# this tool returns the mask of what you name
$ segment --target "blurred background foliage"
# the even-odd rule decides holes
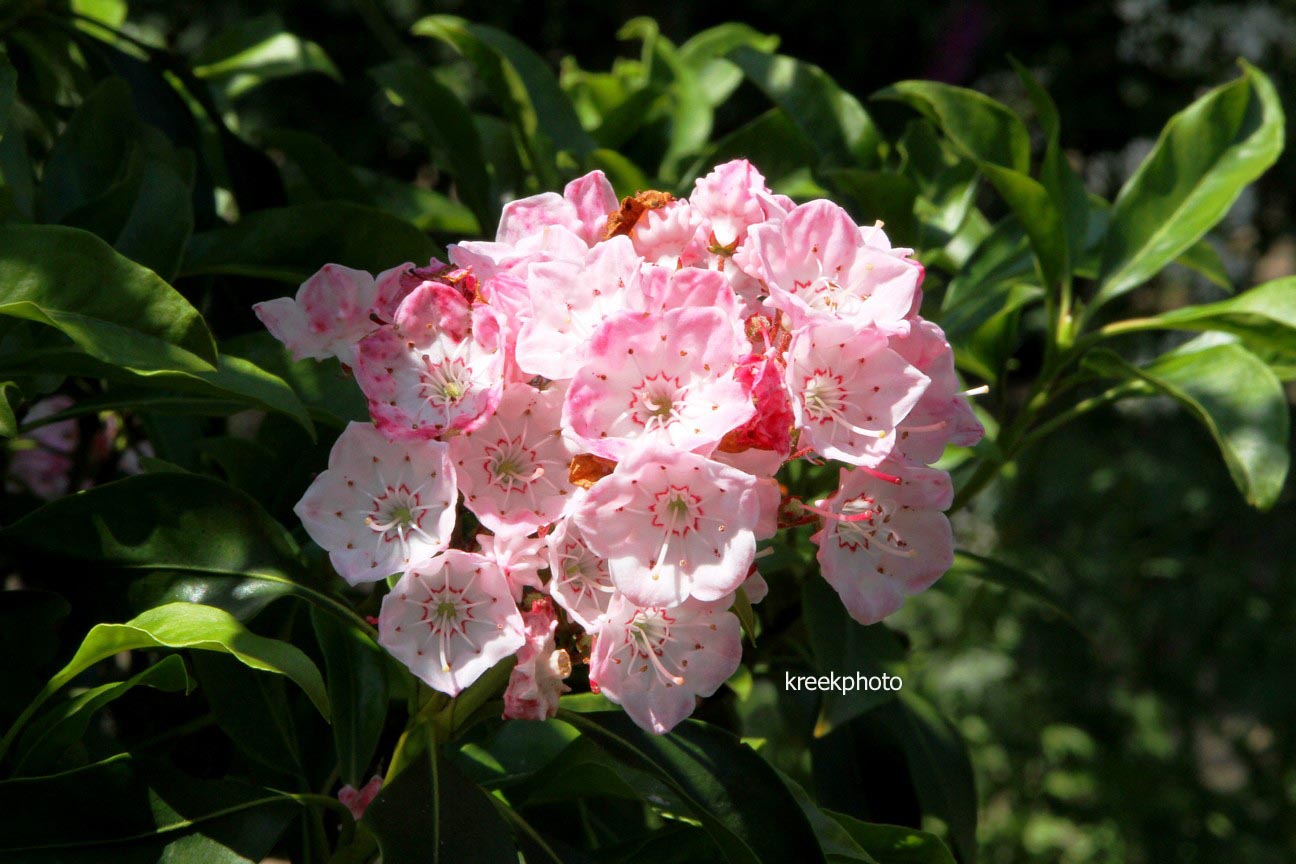
[[[289,376],[319,423],[353,414],[356,406],[328,403],[330,388],[287,368],[260,334],[249,308],[331,260],[376,268],[437,253],[436,244],[492,230],[501,200],[550,188],[588,168],[603,167],[623,195],[647,185],[686,191],[696,174],[728,155],[751,155],[776,188],[801,199],[823,193],[824,175],[807,169],[868,148],[871,127],[857,124],[855,140],[818,140],[769,113],[772,97],[729,65],[708,62],[744,42],[814,63],[860,100],[899,79],[928,78],[981,90],[1029,117],[1036,111],[1008,56],[1036,73],[1059,106],[1062,149],[1090,193],[1111,199],[1148,152],[1166,119],[1204,91],[1234,77],[1239,55],[1271,74],[1288,116],[1296,115],[1296,10],[1286,3],[1123,0],[1116,2],[748,3],[530,2],[213,2],[134,0],[126,19],[112,0],[77,0],[73,8],[116,29],[122,52],[85,57],[86,81],[38,61],[54,42],[14,26],[41,3],[0,2],[0,28],[23,95],[49,115],[18,116],[32,149],[59,148],[52,137],[88,92],[115,119],[124,101],[173,143],[222,158],[186,158],[158,136],[122,132],[104,164],[67,171],[64,187],[25,191],[11,180],[0,206],[10,222],[41,218],[109,232],[76,208],[112,191],[95,182],[193,197],[192,219],[173,249],[150,243],[147,262],[201,309],[225,351]],[[903,673],[907,689],[941,710],[968,742],[970,769],[954,744],[929,766],[942,780],[896,785],[900,711],[846,706],[837,725],[813,695],[782,692],[783,669],[851,668],[831,644],[816,645],[815,627],[841,611],[807,593],[805,622],[797,623],[799,588],[772,578],[751,680],[739,682],[703,716],[764,742],[762,753],[830,808],[881,822],[918,823],[956,839],[974,827],[982,862],[1286,862],[1296,856],[1296,507],[1290,482],[1267,514],[1246,507],[1207,433],[1166,400],[1136,400],[1090,412],[1023,456],[954,522],[963,548],[1013,564],[1045,585],[1032,596],[971,577],[973,558],[903,609],[861,654]],[[1110,307],[1123,318],[1227,297],[1219,282],[1245,286],[1296,273],[1296,163],[1288,156],[1245,192],[1207,239],[1209,250]],[[168,417],[120,431],[150,441],[154,459],[225,476],[289,524],[297,492],[328,450],[274,416],[255,440],[222,436],[196,447],[198,420]],[[434,12],[460,15],[517,37],[557,70],[575,115],[543,128],[567,152],[556,158],[512,137],[498,98],[513,81],[492,81],[453,48],[454,32],[407,36],[412,24]],[[1006,209],[992,191],[938,152],[940,213],[912,212],[912,191],[863,177],[861,198],[883,210],[889,233],[927,255],[929,304],[939,306],[948,278]],[[1044,351],[1036,329],[1011,330],[1008,344],[968,350],[999,363],[988,410],[1010,403],[1038,370]],[[397,218],[348,216],[307,236],[257,211],[342,201]],[[933,818],[930,797],[962,782],[974,771],[979,819],[954,805]],[[913,111],[876,100],[866,107],[887,141],[912,131]],[[136,38],[188,92],[210,94],[196,107],[143,74]],[[1189,337],[1153,332],[1128,337],[1135,358],[1153,358]],[[467,121],[478,146],[467,154],[447,103],[455,98],[487,112]],[[102,603],[70,630],[126,612],[119,595],[90,591]],[[689,38],[724,21],[750,25],[713,48]],[[125,729],[149,711],[171,711],[152,693],[117,717]],[[222,765],[230,753],[190,744],[186,764]],[[239,466],[274,463],[277,443],[297,458],[271,475]],[[23,494],[5,500],[5,523],[31,505]],[[11,179],[16,137],[7,135],[0,164]],[[110,71],[129,83],[120,89],[91,86]],[[110,226],[124,254],[129,218]],[[538,122],[516,104],[512,124]],[[543,114],[547,94],[529,93]],[[912,153],[930,141],[911,134]]]

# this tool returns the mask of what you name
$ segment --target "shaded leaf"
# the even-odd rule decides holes
[[[311,621],[324,658],[326,679],[333,709],[332,728],[342,780],[359,789],[365,782],[387,718],[389,697],[384,654],[370,639],[316,609],[311,609]]]

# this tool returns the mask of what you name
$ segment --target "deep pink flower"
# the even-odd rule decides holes
[[[344,785],[339,791],[337,796],[340,802],[350,811],[352,818],[358,821],[362,818],[367,808],[381,790],[383,783],[382,776],[373,776],[359,791],[349,785]]]
[[[649,732],[663,735],[693,712],[698,697],[710,696],[737,670],[741,656],[741,628],[737,617],[727,610],[730,598],[710,603],[692,600],[673,608],[635,606],[624,596],[617,597],[601,620],[590,662],[590,682],[610,699],[621,705],[637,724]]]
[[[943,512],[953,500],[949,474],[925,466],[888,464],[885,468],[901,481],[896,485],[864,469],[842,469],[838,491],[822,504],[839,518],[826,518],[822,529],[811,538],[819,547],[817,556],[824,578],[834,587],[852,617],[864,625],[875,623],[899,609],[906,597],[925,590],[951,567],[953,560],[953,540],[949,521]]]
[[[550,600],[540,597],[533,600],[531,607],[523,616],[525,628],[526,642],[517,653],[517,663],[511,672],[504,698],[505,707],[503,715],[504,719],[548,720],[556,715],[561,694],[571,691],[562,681],[571,674],[571,661],[566,651],[556,648],[554,634],[557,627],[557,620]]]
[[[637,441],[653,441],[686,450],[711,449],[730,430],[747,421],[755,411],[746,387],[735,378],[735,368],[748,347],[719,309],[707,308],[684,308],[656,314],[624,313],[606,322],[590,343],[588,360],[574,376],[564,409],[563,420],[587,451],[612,459],[622,458]]]
[[[379,619],[379,642],[430,687],[454,697],[494,665],[517,651],[526,641],[524,625],[503,573],[493,561],[481,555],[452,549],[406,571],[383,601]]]
[[[574,519],[585,541],[595,553],[608,559],[609,572],[617,589],[638,605],[674,606],[691,596],[707,601],[716,600],[733,592],[745,579],[755,556],[755,532],[761,512],[756,478],[696,454],[647,445],[623,459],[612,473],[597,482],[574,511]]]
[[[887,346],[887,338],[875,329],[858,329],[847,323],[809,325],[794,336],[788,354],[787,377],[795,419],[801,431],[800,446],[809,447],[824,456],[857,465],[876,466],[894,449],[895,429],[922,396],[929,379]]]
[[[456,477],[445,443],[419,440],[392,442],[370,425],[352,422],[338,438],[330,454],[328,468],[317,477],[294,509],[310,536],[327,552],[337,572],[352,585],[382,579],[447,548],[455,523]]]
[[[450,449],[466,505],[491,531],[527,533],[558,518],[575,488],[568,479],[568,467],[574,452],[559,428],[565,388],[555,385],[542,391],[523,383],[506,385],[495,412],[481,426],[450,439]]]

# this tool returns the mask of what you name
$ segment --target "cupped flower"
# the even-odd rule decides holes
[[[427,281],[413,290],[399,305],[394,322],[365,338],[360,345],[356,367],[356,379],[369,401],[370,413],[379,429],[390,438],[433,438],[448,430],[471,430],[486,420],[498,402],[503,383],[503,354],[498,349],[498,332],[483,334],[472,333],[472,315],[467,299],[451,285]]]
[[[421,680],[440,692],[455,696],[498,662],[513,654],[526,643],[525,626],[503,573],[492,560],[477,554],[453,549],[408,569],[384,600],[379,617],[379,642]]]
[[[777,209],[770,206],[772,193],[766,185],[764,176],[748,160],[738,159],[719,165],[706,175],[696,180],[694,190],[689,200],[691,205],[708,225],[711,246],[732,252],[735,247],[744,240],[750,227],[765,222],[770,216],[778,213]]]
[[[506,385],[494,414],[480,426],[450,440],[450,449],[466,506],[492,531],[527,533],[558,518],[575,488],[568,479],[568,466],[574,453],[559,427],[565,389],[556,385],[541,391],[524,383]]]
[[[353,364],[356,345],[377,327],[370,317],[375,310],[378,291],[374,277],[369,273],[335,264],[327,264],[301,285],[294,298],[286,297],[254,304],[254,312],[274,337],[288,348],[295,360],[310,358],[318,360],[336,357],[348,364]]]
[[[574,376],[564,408],[564,423],[588,451],[610,459],[620,459],[639,441],[651,441],[684,450],[710,450],[730,430],[746,422],[755,410],[747,389],[734,374],[748,347],[719,309],[694,307],[653,314],[627,312],[607,321],[591,341],[588,360]]]
[[[656,208],[644,210],[628,233],[636,251],[650,264],[670,268],[691,267],[704,259],[707,249],[700,216],[686,199],[675,199]]]
[[[570,658],[565,650],[557,648],[554,635],[558,624],[553,608],[548,598],[539,597],[532,601],[530,609],[523,614],[526,642],[517,653],[517,662],[511,673],[504,695],[504,718],[543,721],[556,716],[560,696],[571,690],[562,682],[570,675],[572,667]]]
[[[929,379],[887,346],[887,337],[873,328],[858,329],[847,323],[836,322],[809,326],[795,334],[787,354],[786,381],[792,397],[793,414],[801,435],[798,443],[830,458],[857,465],[876,466],[893,451],[897,427],[921,397]]]
[[[568,515],[556,523],[546,536],[550,573],[547,589],[554,600],[567,611],[568,617],[587,631],[594,631],[598,617],[606,611],[615,592],[606,559],[596,554],[584,540],[579,527]]]
[[[618,209],[618,203],[614,190],[602,171],[595,170],[567,184],[562,195],[551,192],[543,193],[510,202],[504,207],[496,237],[497,243],[516,244],[550,226],[561,226],[573,232],[591,246],[602,238],[609,213]]]
[[[752,254],[743,259],[750,273],[766,282],[770,305],[789,314],[795,329],[812,322],[840,319],[860,326],[891,323],[905,318],[916,305],[923,269],[919,263],[905,256],[908,251],[891,249],[880,229],[861,230],[841,207],[826,200],[816,200],[795,208],[782,220],[753,228],[749,242]]]
[[[716,600],[733,592],[745,580],[755,556],[755,532],[760,518],[760,499],[756,478],[728,466],[688,452],[647,445],[619,463],[614,471],[593,485],[572,515],[584,539],[595,553],[608,559],[609,573],[616,588],[636,604],[670,607],[681,603],[691,596],[704,601]]]
[[[505,576],[515,601],[520,601],[526,587],[542,593],[545,589],[538,572],[548,566],[545,540],[538,537],[529,537],[519,531],[493,535],[479,534],[477,538],[480,554],[495,561]]]
[[[637,606],[624,596],[617,596],[600,622],[590,663],[590,684],[623,708],[639,726],[658,735],[666,733],[691,714],[699,697],[710,696],[734,673],[741,660],[741,628],[737,617],[727,610],[729,597],[719,602],[689,601],[673,608]]]
[[[529,264],[525,280],[531,296],[531,314],[519,330],[516,352],[519,367],[525,372],[555,380],[571,378],[586,359],[591,338],[607,318],[624,310],[643,308],[639,285],[641,260],[627,237],[617,236],[596,245],[579,261],[557,260]]]
[[[956,372],[953,351],[940,327],[919,317],[900,322],[889,337],[889,347],[929,378],[931,382],[920,399],[898,427],[896,446],[898,451],[911,460],[930,464],[940,459],[947,444],[972,447],[983,438],[984,428],[976,418]]]
[[[885,467],[894,476],[866,469],[842,470],[837,492],[823,503],[827,515],[822,529],[810,538],[818,545],[817,555],[822,574],[840,596],[850,615],[861,624],[873,624],[898,610],[906,597],[924,591],[952,566],[953,542],[950,524],[943,511],[953,500],[949,474],[924,466],[888,463]]]
[[[294,509],[312,539],[327,552],[335,569],[351,585],[380,580],[445,549],[455,525],[456,475],[445,443],[421,440],[392,442],[369,424],[353,422],[343,431],[332,448],[327,470],[318,475]]]

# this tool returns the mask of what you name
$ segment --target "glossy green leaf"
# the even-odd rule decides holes
[[[694,178],[707,174],[716,165],[734,158],[747,158],[760,167],[768,181],[772,182],[801,170],[816,161],[816,153],[813,145],[783,110],[775,108],[745,124],[711,145],[684,173],[678,191],[685,195],[690,194]]]
[[[1224,301],[1184,307],[1139,321],[1139,326],[1200,331],[1221,331],[1237,335],[1249,346],[1256,349],[1296,355],[1296,277],[1288,277],[1263,284]]]
[[[1169,120],[1152,152],[1123,187],[1115,202],[1104,248],[1094,308],[1142,284],[1192,246],[1225,215],[1244,188],[1262,174],[1277,158],[1284,144],[1284,114],[1269,78],[1242,60],[1242,77],[1208,93]]]
[[[41,322],[61,330],[86,352],[107,363],[143,371],[178,369],[191,372],[209,372],[217,357],[214,341],[200,315],[183,297],[152,272],[115,253],[105,242],[79,229],[50,226],[0,226],[0,247],[6,251],[0,262],[0,283],[6,287],[0,302],[0,314]]]
[[[899,101],[909,105],[933,122],[962,153],[981,162],[997,165],[1020,174],[1028,174],[1030,166],[1030,139],[1026,128],[1019,117],[1006,106],[976,91],[932,81],[909,80],[899,82],[874,94],[873,98]]]
[[[844,91],[819,67],[787,56],[770,54],[745,44],[730,52],[728,58],[788,116],[815,148],[821,162],[825,167],[874,166],[877,162],[881,136],[873,122],[857,99]]]
[[[842,827],[854,842],[880,864],[955,864],[955,859],[943,842],[933,834],[910,828],[900,826],[866,823],[848,815],[829,811],[828,815]]]
[[[385,864],[456,864],[469,861],[485,864],[517,864],[518,854],[511,833],[488,795],[442,754],[438,748],[420,755],[380,792],[364,813],[363,823],[377,839]]]
[[[83,691],[39,716],[27,728],[15,749],[14,770],[28,776],[54,766],[61,755],[82,737],[96,713],[111,702],[125,695],[134,687],[146,686],[169,692],[184,691],[188,693],[193,687],[181,655],[169,655],[129,679],[102,685]]]
[[[400,100],[400,105],[414,120],[437,161],[455,177],[459,194],[475,215],[480,226],[494,226],[498,219],[499,205],[493,194],[493,186],[478,133],[468,110],[455,94],[437,80],[428,70],[410,62],[393,62],[373,69],[370,73],[378,83]]]
[[[823,181],[840,196],[839,201],[861,224],[872,224],[877,220],[883,221],[888,238],[897,246],[906,246],[918,242],[919,232],[915,211],[918,190],[915,182],[900,174],[849,169],[823,171]]]
[[[359,789],[369,778],[371,765],[387,718],[389,693],[383,652],[362,634],[316,609],[311,609],[311,621],[324,658],[326,679],[333,709],[332,728],[342,780]]]
[[[198,603],[222,609],[243,622],[250,621],[271,603],[283,597],[296,596],[297,589],[291,583],[235,575],[198,573],[175,570],[163,570],[149,573],[131,581],[127,591],[127,600],[132,610],[143,611],[149,608],[176,602]],[[181,471],[173,465],[166,471],[151,470],[147,473],[170,473]],[[153,460],[155,468],[160,460]]]
[[[1206,237],[1184,251],[1174,262],[1188,268],[1199,274],[1215,285],[1232,293],[1234,286],[1221,257],[1219,253]]]
[[[1177,400],[1206,427],[1218,445],[1235,484],[1250,504],[1262,510],[1273,506],[1281,492],[1289,465],[1289,412],[1285,392],[1277,376],[1261,359],[1236,343],[1213,344],[1209,337],[1163,355],[1144,367],[1136,367],[1113,352],[1100,348],[1086,356],[1086,365],[1098,373],[1118,379],[1139,381]]]
[[[277,15],[270,14],[236,21],[216,34],[193,59],[193,74],[219,87],[227,98],[236,98],[272,79],[310,73],[322,74],[340,81],[342,75],[321,46],[284,30],[283,24]]]
[[[813,831],[790,792],[769,763],[728,733],[695,721],[684,721],[670,734],[657,736],[643,731],[622,712],[580,714],[561,711],[559,716],[620,762],[655,776],[679,796],[730,862],[823,862]]]
[[[133,106],[129,86],[124,79],[110,78],[97,85],[68,121],[67,126],[51,148],[41,177],[40,206],[44,220],[61,223],[69,214],[107,195],[126,178],[139,143],[142,125]]]
[[[232,226],[194,234],[181,269],[182,275],[225,274],[258,277],[293,283],[302,282],[324,265],[331,262],[375,273],[406,262],[422,265],[439,252],[435,244],[415,227],[381,210],[348,202],[333,201],[262,210],[248,214]]]
[[[817,672],[826,675],[833,673],[853,675],[858,672],[867,677],[894,672],[896,666],[905,656],[905,648],[894,633],[882,624],[864,626],[850,618],[837,595],[824,579],[810,578],[802,585],[803,613],[817,665]],[[814,733],[815,737],[823,737],[836,728],[896,697],[898,691],[857,689],[847,693],[828,690],[823,693]]]

